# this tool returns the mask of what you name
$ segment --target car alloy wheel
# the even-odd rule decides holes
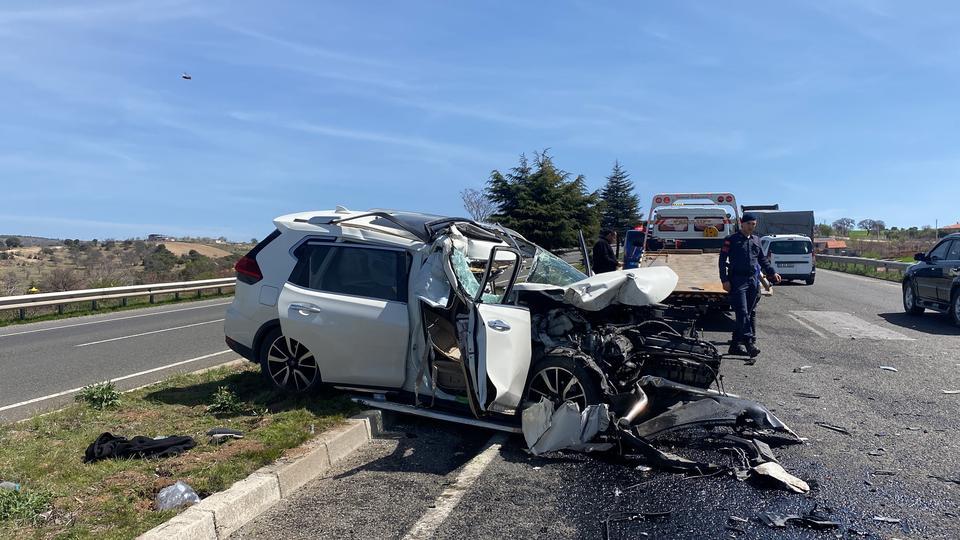
[[[567,400],[577,404],[582,411],[587,405],[585,390],[582,383],[573,373],[561,367],[551,367],[543,368],[533,376],[528,387],[527,400],[534,403],[545,397],[558,406]]]
[[[909,281],[903,284],[903,306],[906,313],[912,315],[919,315],[924,312],[924,308],[918,305],[912,281]]]
[[[315,386],[319,375],[319,368],[312,352],[299,342],[291,338],[279,335],[271,344],[267,352],[266,367],[270,378],[276,387],[289,391],[302,392]]]
[[[954,298],[952,311],[954,323],[958,326],[960,326],[960,289],[954,292],[953,298]]]

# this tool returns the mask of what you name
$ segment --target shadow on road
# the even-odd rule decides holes
[[[896,312],[892,313],[882,313],[878,315],[891,324],[902,327],[929,334],[953,336],[960,336],[960,327],[953,325],[948,316],[936,313],[929,312],[919,316],[912,316],[902,312]]]

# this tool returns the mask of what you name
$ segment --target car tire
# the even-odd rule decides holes
[[[903,283],[903,304],[904,310],[907,314],[915,316],[923,314],[926,309],[917,304],[917,297],[914,285],[912,281],[909,280]]]
[[[956,326],[960,326],[960,286],[954,289],[952,297],[951,306],[952,306],[950,311],[952,316],[953,321]]]
[[[815,276],[811,276],[807,278],[806,277],[805,284],[809,286],[813,285],[815,282]]]
[[[563,356],[546,356],[536,363],[531,370],[525,392],[525,402],[529,405],[539,402],[545,396],[557,406],[568,400],[573,401],[579,405],[582,411],[586,406],[602,403],[602,394],[596,379],[582,362],[575,357]],[[571,378],[575,378],[576,382],[571,384]]]
[[[323,384],[317,361],[312,352],[299,342],[283,335],[281,329],[277,327],[269,331],[262,340],[258,354],[258,360],[261,367],[261,374],[272,387],[287,393],[301,394],[314,392]]]

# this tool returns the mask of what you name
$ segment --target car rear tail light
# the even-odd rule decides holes
[[[726,195],[726,201],[729,202],[733,202],[733,197],[728,195],[727,197]]]
[[[670,197],[664,197],[663,200],[664,203],[670,203]]]
[[[237,279],[248,284],[253,284],[263,279],[262,273],[255,259],[249,256],[244,256],[236,262],[235,269],[237,275]]]
[[[655,197],[655,203],[659,204],[663,202],[663,199],[661,197],[657,197],[656,199]]]
[[[719,196],[721,197],[717,197],[719,198],[717,199],[718,203],[722,203],[724,201],[724,197],[723,196]]]

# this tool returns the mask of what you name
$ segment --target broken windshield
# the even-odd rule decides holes
[[[526,280],[528,283],[539,283],[559,286],[564,287],[587,278],[587,276],[563,260],[542,248],[538,248],[534,258],[532,270]]]

